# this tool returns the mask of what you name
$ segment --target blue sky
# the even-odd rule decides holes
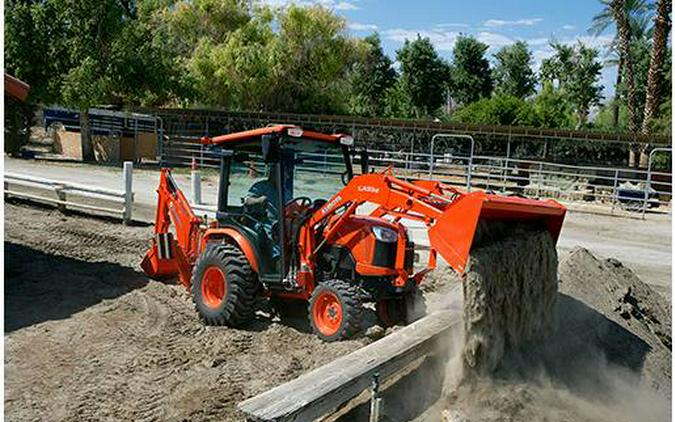
[[[394,59],[396,49],[400,48],[406,38],[414,38],[418,34],[430,38],[441,55],[448,59],[452,57],[452,48],[457,37],[461,33],[473,35],[490,46],[489,56],[501,47],[519,40],[526,40],[534,56],[534,66],[537,70],[542,60],[553,53],[548,42],[553,39],[565,43],[581,42],[600,49],[600,58],[603,62],[607,59],[605,46],[613,37],[613,32],[608,32],[596,37],[589,35],[587,30],[594,15],[600,11],[602,6],[599,0],[568,0],[564,1],[542,0],[497,1],[483,0],[456,1],[452,0],[418,0],[412,1],[394,0],[302,0],[295,3],[322,3],[347,19],[350,32],[355,35],[364,36],[376,31],[380,34],[385,52]],[[613,94],[613,82],[616,76],[616,67],[606,66],[600,82],[605,86],[605,100]],[[288,3],[283,0],[268,0],[268,3],[279,4]]]

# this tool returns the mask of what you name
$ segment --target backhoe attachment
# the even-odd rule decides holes
[[[155,235],[151,249],[147,252],[141,264],[142,269],[150,277],[156,279],[167,279],[177,275],[180,281],[185,286],[189,288],[193,265],[199,253],[201,237],[200,225],[203,221],[195,215],[183,193],[177,186],[172,177],[169,169],[162,169],[160,175],[160,182],[157,190],[158,198],[155,220]],[[172,223],[175,229],[175,235],[168,230]]]

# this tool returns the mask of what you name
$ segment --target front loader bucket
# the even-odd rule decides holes
[[[539,200],[516,197],[508,197],[489,194],[481,192],[474,192],[460,197],[447,207],[441,216],[428,231],[430,244],[458,273],[463,273],[468,260],[470,251],[476,237],[479,221],[499,221],[517,223],[526,222],[534,224],[542,224],[550,233],[554,241],[557,242],[566,211],[565,207],[553,200]]]

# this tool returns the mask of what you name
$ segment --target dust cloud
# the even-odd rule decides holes
[[[588,283],[602,284],[615,279],[612,273],[593,274],[596,279],[574,280],[567,283],[566,293],[558,293],[558,261],[554,243],[546,231],[483,225],[462,282],[465,325],[448,339],[444,382],[440,399],[415,421],[440,420],[448,422],[483,421],[670,421],[670,390],[654,389],[654,382],[641,375],[655,371],[649,367],[652,347],[605,315],[612,310],[609,304],[599,311],[572,296],[577,284],[588,291]],[[603,267],[600,262],[581,254],[562,268],[566,275],[574,263],[574,273],[590,274],[585,268]]]

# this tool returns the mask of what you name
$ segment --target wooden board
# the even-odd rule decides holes
[[[434,352],[437,348],[439,341],[462,323],[461,314],[450,310],[431,314],[420,320],[360,349],[275,388],[240,403],[238,407],[250,421],[310,421],[331,413],[361,393],[369,387],[374,373],[378,372],[383,381],[418,358]]]

